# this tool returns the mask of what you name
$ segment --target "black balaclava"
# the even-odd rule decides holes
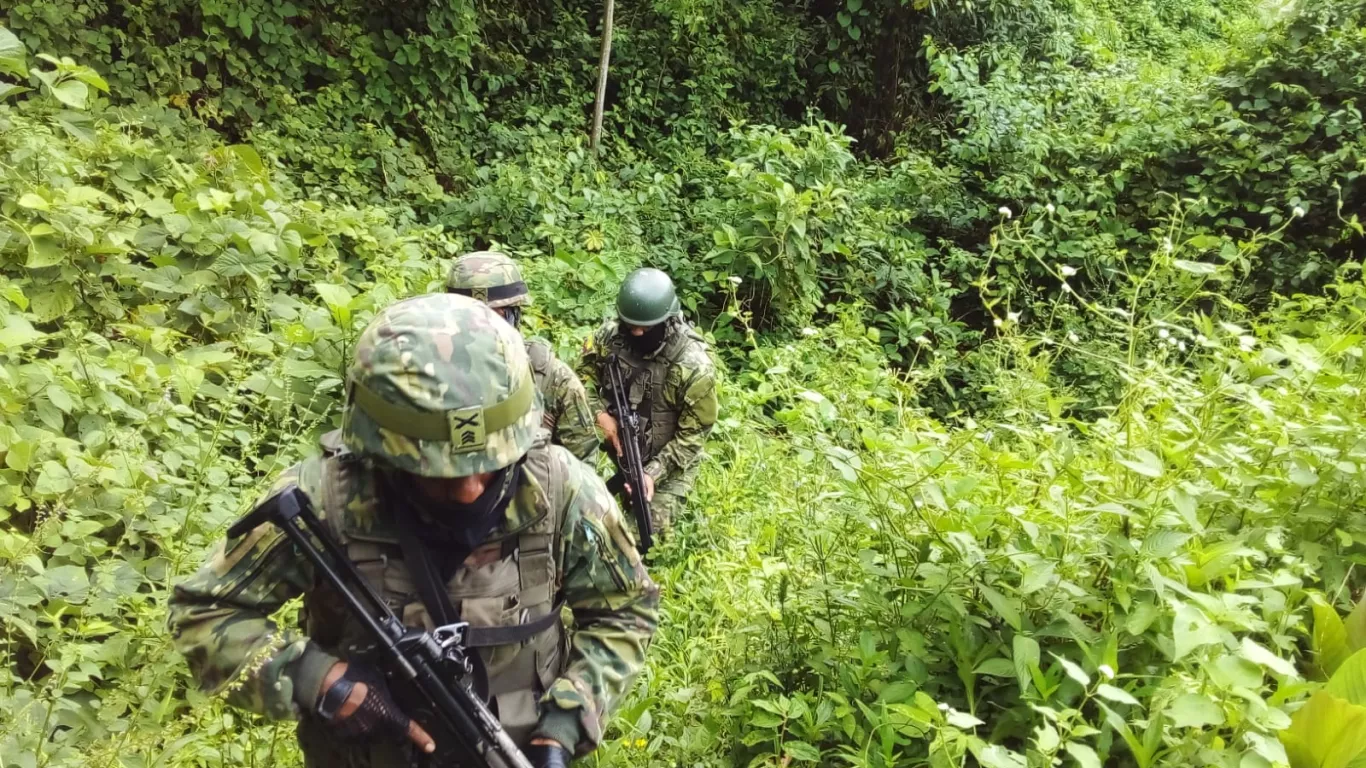
[[[503,516],[520,483],[522,467],[521,462],[497,471],[481,495],[473,503],[461,504],[452,502],[438,503],[426,497],[411,484],[402,485],[399,478],[394,478],[395,483],[424,522],[432,527],[433,538],[445,544],[454,545],[454,550],[447,550],[449,554],[458,554],[456,565],[484,541]],[[448,562],[442,570],[447,570],[452,564]]]
[[[518,329],[522,314],[522,306],[506,306],[501,308],[506,320],[513,328]]]
[[[629,348],[638,355],[646,356],[658,350],[664,341],[668,326],[671,321],[667,320],[647,329],[645,333],[639,336],[635,336],[627,329],[623,327],[621,331]]]

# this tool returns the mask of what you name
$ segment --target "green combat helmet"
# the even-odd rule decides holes
[[[480,251],[465,254],[457,259],[447,279],[446,287],[448,292],[472,297],[494,308],[513,306],[528,306],[533,302],[518,266],[508,255],[495,251]]]
[[[621,286],[617,300],[618,316],[623,323],[638,327],[653,327],[663,322],[679,310],[680,306],[673,283],[669,276],[660,270],[652,268],[641,268],[628,275]]]
[[[449,293],[419,296],[393,304],[380,312],[361,334],[348,375],[347,405],[343,425],[343,442],[350,451],[393,468],[421,476],[451,478],[495,471],[514,463],[529,450],[542,419],[542,404],[535,388],[523,341],[516,331],[485,304]]]

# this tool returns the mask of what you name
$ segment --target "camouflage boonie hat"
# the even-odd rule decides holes
[[[511,258],[501,252],[491,251],[481,251],[465,254],[457,259],[448,276],[446,287],[448,292],[469,296],[494,308],[531,305],[532,300],[518,266]]]
[[[347,404],[343,424],[343,441],[349,450],[400,470],[427,477],[461,477],[500,469],[517,461],[530,449],[543,414],[522,337],[489,307],[466,297],[450,294],[430,294],[401,301],[381,311],[361,334],[348,375]]]

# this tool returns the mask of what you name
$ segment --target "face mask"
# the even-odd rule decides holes
[[[466,504],[433,501],[410,485],[403,491],[424,520],[435,528],[436,535],[458,545],[467,553],[480,545],[503,516],[521,477],[521,463],[497,471],[476,501]]]
[[[640,337],[633,334],[628,330],[623,331],[628,346],[636,353],[640,355],[647,355],[657,350],[663,343],[666,331],[667,322],[663,322],[647,329]]]
[[[520,321],[522,314],[522,307],[518,306],[506,306],[501,309],[507,322],[514,328],[519,328]]]

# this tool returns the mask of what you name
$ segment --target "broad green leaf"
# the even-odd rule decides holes
[[[27,440],[21,440],[11,444],[8,448],[5,455],[5,465],[9,468],[18,472],[27,472],[37,444]]]
[[[0,26],[0,72],[4,72],[21,78],[27,76],[26,55],[26,49],[22,42],[7,28]]]
[[[1315,603],[1313,607],[1313,621],[1312,644],[1316,663],[1321,671],[1327,676],[1331,676],[1351,655],[1351,650],[1348,645],[1347,630],[1341,618],[1331,605]]]
[[[1165,712],[1174,727],[1196,728],[1222,725],[1225,721],[1225,714],[1218,704],[1205,695],[1188,693],[1177,698]]]
[[[1091,747],[1079,742],[1073,742],[1069,741],[1064,747],[1065,751],[1075,759],[1078,765],[1082,768],[1101,768],[1102,764],[1100,759],[1096,752]]]
[[[1140,702],[1126,691],[1117,687],[1107,684],[1100,684],[1097,688],[1096,694],[1110,701],[1135,706],[1139,706]]]
[[[1063,668],[1067,676],[1075,681],[1084,687],[1088,687],[1091,681],[1090,677],[1080,666],[1069,660],[1057,654],[1051,654],[1059,663]]]
[[[1366,649],[1353,654],[1340,665],[1323,690],[1352,704],[1366,706]]]
[[[905,701],[913,696],[919,687],[916,683],[907,681],[898,681],[887,685],[879,692],[878,701],[890,703],[899,703]]]
[[[29,88],[24,87],[8,83],[0,82],[0,101],[10,96],[17,95],[29,91]]]
[[[983,768],[1026,768],[1027,762],[1023,756],[997,744],[989,744],[979,738],[974,737],[969,742],[969,749]]]
[[[976,674],[1007,678],[1014,676],[1015,672],[1014,665],[1010,660],[998,657],[986,660],[977,666],[974,671]]]
[[[49,569],[37,580],[42,584],[45,593],[49,599],[63,598],[72,603],[80,603],[85,601],[90,589],[89,577],[84,568],[73,565],[60,565]]]
[[[1190,261],[1181,259],[1174,259],[1172,263],[1177,269],[1194,274],[1203,276],[1213,274],[1218,271],[1218,266],[1210,263]]]
[[[54,461],[47,461],[43,463],[39,474],[34,484],[34,493],[47,496],[60,494],[71,490],[74,486],[70,472],[62,465]]]
[[[38,322],[43,323],[48,323],[71,312],[77,302],[77,296],[73,288],[69,284],[57,282],[49,285],[43,289],[33,291],[30,296],[31,302],[31,310]]]
[[[349,308],[353,295],[349,289],[343,286],[325,283],[313,283],[314,289],[328,306],[335,311]]]
[[[22,207],[34,210],[46,211],[50,210],[50,202],[43,197],[35,193],[30,192],[20,196],[17,203]]]
[[[89,93],[89,88],[85,83],[75,79],[67,79],[50,86],[50,94],[64,104],[74,109],[85,109]]]
[[[1291,726],[1279,734],[1292,768],[1347,768],[1366,752],[1366,707],[1353,704],[1323,691],[1318,691],[1292,717]]]
[[[44,333],[36,330],[27,320],[17,315],[12,315],[5,319],[5,326],[0,329],[0,350],[16,348],[33,342],[48,336]]]
[[[1160,478],[1163,473],[1163,461],[1148,449],[1140,449],[1136,451],[1134,460],[1118,458],[1119,463],[1137,473],[1150,478]]]
[[[997,614],[1013,629],[1017,631],[1021,630],[1021,618],[1018,606],[1018,600],[1007,597],[994,589],[984,585],[979,588]]]
[[[788,741],[783,744],[783,750],[795,760],[806,762],[821,762],[821,751],[809,743],[802,741]]]
[[[1242,655],[1249,660],[1266,668],[1276,674],[1293,677],[1297,675],[1294,665],[1289,661],[1281,658],[1249,638],[1244,637],[1241,646]]]
[[[1362,599],[1357,603],[1344,621],[1349,649],[1353,652],[1366,648],[1366,595],[1363,595]]]
[[[1017,633],[1012,640],[1012,659],[1018,683],[1022,694],[1028,692],[1033,676],[1033,668],[1037,667],[1041,660],[1041,653],[1039,644],[1032,638]]]
[[[984,725],[984,721],[967,712],[956,710],[951,710],[945,714],[945,719],[947,723],[955,727],[963,729],[970,729],[980,725]]]

